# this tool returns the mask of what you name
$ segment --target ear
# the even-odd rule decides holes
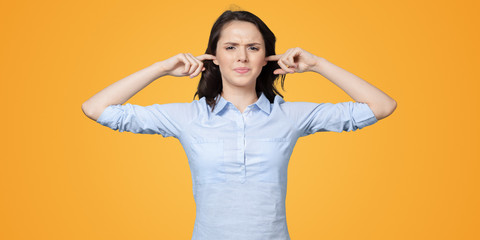
[[[263,65],[264,66],[266,66],[268,62],[266,59]]]
[[[217,60],[215,59],[214,58],[213,62],[215,65],[219,65]]]

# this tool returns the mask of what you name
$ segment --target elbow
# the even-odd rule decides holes
[[[394,99],[390,99],[390,101],[386,104],[385,104],[380,108],[375,111],[374,110],[375,117],[378,119],[376,120],[380,120],[387,117],[393,113],[397,107],[397,103]]]
[[[84,102],[81,107],[82,108],[82,112],[89,118],[95,121],[97,121],[98,117],[99,117],[95,110],[91,107],[89,105],[87,102]]]
[[[391,99],[391,103],[390,103],[385,111],[386,113],[385,117],[386,117],[390,115],[394,112],[397,107],[397,102],[393,99]]]

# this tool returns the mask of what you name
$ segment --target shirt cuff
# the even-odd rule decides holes
[[[97,120],[96,122],[100,124],[105,126],[109,126],[110,121],[111,123],[112,116],[117,112],[116,110],[120,107],[117,105],[109,105],[108,107],[104,109],[104,110]]]
[[[353,115],[353,117],[358,128],[362,128],[373,124],[377,122],[378,121],[375,116],[368,104],[364,103],[359,103],[358,107],[354,108]]]

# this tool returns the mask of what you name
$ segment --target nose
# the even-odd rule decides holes
[[[237,51],[237,61],[243,62],[247,62],[248,60],[247,51],[246,53],[246,48],[244,48]]]

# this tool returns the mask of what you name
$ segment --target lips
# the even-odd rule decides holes
[[[238,67],[240,68],[235,68],[234,71],[235,71],[242,74],[244,73],[248,73],[246,72],[250,71],[250,69],[246,67]]]

